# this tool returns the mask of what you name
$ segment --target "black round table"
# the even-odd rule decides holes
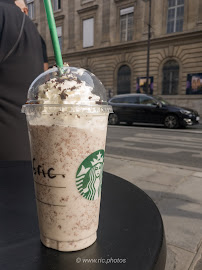
[[[163,225],[160,213],[152,200],[141,190],[134,185],[118,177],[108,173],[104,173],[100,217],[97,241],[90,247],[80,251],[66,253],[53,250],[45,247],[40,243],[35,200],[31,164],[30,162],[10,161],[0,161],[0,179],[1,183],[0,194],[0,211],[1,215],[0,230],[0,269],[5,270],[79,270],[87,269],[88,270],[94,269],[98,270],[107,269],[162,270],[165,268],[166,254],[166,245]]]

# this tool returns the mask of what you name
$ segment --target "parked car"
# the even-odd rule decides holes
[[[115,96],[109,100],[109,104],[113,106],[113,113],[109,115],[109,119],[108,120],[109,124],[114,125],[118,124],[121,122],[125,122],[132,126],[133,122],[138,123],[143,123],[162,124],[168,128],[173,128],[184,127],[190,125],[198,124],[200,119],[198,112],[192,109],[176,106],[178,105],[172,105],[160,97],[156,96],[151,96],[144,94],[125,94]]]

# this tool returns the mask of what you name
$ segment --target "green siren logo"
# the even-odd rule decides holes
[[[101,193],[102,179],[104,160],[104,150],[98,150],[92,154],[87,157],[82,163],[79,168],[76,175],[76,185],[78,190],[83,197],[89,200],[95,200],[99,198]]]

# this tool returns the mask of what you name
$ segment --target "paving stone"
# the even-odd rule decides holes
[[[172,167],[169,163],[168,166],[155,163],[144,162],[144,160],[127,160],[121,157],[115,158],[106,156],[104,170],[110,173],[114,174],[127,180],[136,185],[146,192],[155,202],[159,209],[163,219],[165,229],[168,253],[167,254],[166,270],[202,270],[202,247],[199,251],[199,245],[202,240],[202,173],[193,169]]]
[[[202,178],[202,172],[196,172],[192,174],[194,175],[193,176]]]
[[[180,197],[184,196],[189,200],[193,202],[202,204],[202,178],[200,178],[191,176],[189,177],[188,177],[187,181],[184,182],[178,186],[175,190],[173,194],[174,194],[178,197],[179,195]],[[201,209],[202,211],[202,207],[201,205]]]
[[[192,261],[195,254],[182,249],[171,245],[167,245],[167,257],[165,270],[189,270],[189,267]]]
[[[195,270],[202,270],[202,256],[201,258],[197,263],[194,269]]]
[[[189,269],[190,270],[202,270],[202,242],[201,242],[198,250],[196,255],[195,256]]]
[[[130,181],[134,184],[140,188],[152,198],[152,201],[153,199],[155,203],[160,202],[158,201],[166,197],[171,196],[172,196],[172,189],[174,189],[170,186],[161,185],[148,181],[140,180],[136,180],[138,181]]]
[[[169,166],[165,166],[159,165],[157,166],[158,170],[158,171],[162,172],[163,171],[165,173],[182,176],[189,176],[193,174],[193,171],[185,169],[177,168],[173,166],[172,167],[170,163]]]
[[[162,185],[171,186],[175,186],[179,185],[179,183],[183,182],[185,178],[184,177],[184,176],[172,174],[168,174],[164,172],[159,172],[159,171],[157,172],[149,177],[150,178],[145,179],[146,181],[151,182]],[[142,179],[144,177],[143,175]]]
[[[151,168],[147,168],[147,170],[145,167],[134,164],[135,163],[126,162],[118,160],[113,160],[113,167],[108,165],[105,166],[104,169],[107,172],[112,173],[126,180],[130,181],[137,180],[140,178],[146,178],[154,174],[155,174],[156,170]],[[107,157],[105,160],[105,164],[111,160]]]
[[[104,171],[111,173],[113,173],[113,171],[117,166],[121,166],[123,163],[123,161],[119,159],[116,159],[105,156],[104,161]]]
[[[162,216],[166,234],[167,243],[176,246],[180,247],[188,251],[193,252],[197,252],[197,247],[202,238],[202,208],[200,204],[191,203],[188,201],[186,201],[186,196],[183,196],[183,201],[179,195],[179,199],[171,198],[164,199],[157,203],[159,209]]]

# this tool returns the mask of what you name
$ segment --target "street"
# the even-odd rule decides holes
[[[135,125],[137,126],[129,126],[123,125],[121,126],[108,126],[108,134],[107,139],[106,154],[115,155],[134,159],[155,161],[163,163],[199,168],[201,168],[202,160],[202,125],[198,125],[186,128],[187,129],[174,129],[170,130],[163,127],[154,127]]]
[[[177,129],[171,130],[160,127],[137,125],[130,126],[122,125],[120,126],[108,126],[108,130],[104,170],[109,173],[116,175],[134,184],[143,190],[150,196],[157,206],[159,210],[163,220],[165,230],[167,246],[167,257],[165,270],[202,270],[202,199],[201,195],[202,191],[202,124],[184,129]]]

